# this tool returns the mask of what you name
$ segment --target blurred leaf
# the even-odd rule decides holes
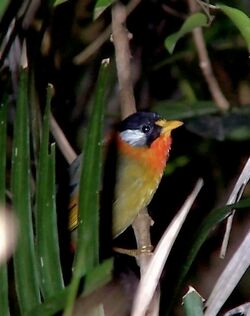
[[[33,315],[39,316],[50,315],[54,315],[59,312],[63,309],[66,303],[69,289],[68,287],[67,287],[62,290],[58,291],[55,296],[48,298],[41,304],[39,304],[27,313],[27,316],[35,316]]]
[[[162,101],[155,103],[155,104],[152,109],[153,111],[157,112],[162,116],[167,118],[168,119],[185,119],[194,117],[201,116],[208,114],[214,114],[219,112],[218,108],[213,101],[202,101],[204,100],[196,102],[190,103],[183,101]]]
[[[48,153],[49,145],[49,116],[50,110],[51,91],[48,89],[47,103],[44,118],[42,139],[39,157],[37,176],[36,209],[36,225],[37,237],[36,235],[38,261],[40,269],[40,285],[44,299],[53,295],[63,288],[63,282],[60,259],[59,256],[59,246],[57,226],[57,221],[55,201],[55,146],[52,145],[51,150],[51,154]]]
[[[9,0],[1,0],[0,3],[0,18],[1,18],[6,8],[8,3],[9,3]]]
[[[152,110],[169,119],[193,119],[185,122],[185,127],[192,132],[207,138],[214,138],[218,140],[230,139],[233,140],[248,140],[250,137],[250,106],[246,105],[241,107],[234,106],[231,111],[222,115],[213,101],[200,101],[191,103],[176,101],[160,101],[153,106]]]
[[[98,0],[96,3],[95,8],[106,7],[110,5],[115,1],[113,0]]]
[[[72,281],[70,285],[70,289],[66,308],[65,315],[71,315],[73,305],[79,286],[80,278],[85,275],[99,263],[99,194],[101,178],[102,148],[101,150],[103,126],[103,120],[105,104],[105,95],[108,71],[107,63],[105,61],[101,66],[98,78],[96,89],[94,102],[92,106],[92,112],[90,118],[89,124],[86,131],[84,143],[83,154],[82,170],[79,190],[80,194],[79,199],[79,223],[77,235],[77,246],[74,264]]]
[[[29,151],[30,147],[29,136],[29,128],[27,88],[27,72],[23,69],[20,74],[19,86],[15,121],[12,160],[11,185],[13,197],[13,208],[19,221],[19,236],[17,248],[14,257],[14,265],[15,283],[18,301],[21,310],[21,314],[24,314],[40,302],[38,274],[35,256],[34,245],[34,237],[32,219],[30,196],[30,155]]]
[[[203,301],[201,296],[193,287],[189,287],[189,289],[187,293],[183,298],[184,309],[185,313],[186,316],[202,316],[203,314]]]
[[[173,159],[170,161],[168,161],[167,165],[164,170],[164,176],[169,175],[175,172],[176,170],[177,169],[185,166],[190,162],[190,158],[186,156],[178,156],[177,158]]]
[[[85,281],[85,285],[84,292],[80,296],[84,296],[88,295],[93,292],[97,289],[110,281],[112,277],[113,263],[113,259],[108,259],[103,262],[97,266],[86,275]]]
[[[102,12],[110,6],[111,6],[111,4],[115,1],[113,0],[98,0],[96,3],[94,10],[95,15],[95,19],[100,16]]]
[[[245,13],[238,9],[234,8],[224,5],[221,4],[217,6],[223,11],[223,13],[227,15],[239,30],[241,33],[247,44],[248,50],[250,53],[250,19]]]
[[[86,277],[84,284],[85,288],[81,296],[86,297],[92,293],[99,288],[111,281],[112,276],[113,260],[109,259],[103,262],[94,269],[90,271]],[[62,310],[65,306],[67,299],[69,288],[68,286],[62,290],[58,291],[55,296],[46,299],[44,303],[37,306],[28,313],[28,316],[37,315],[35,316],[53,315],[57,313]]]
[[[55,0],[53,6],[54,4],[54,8],[55,7],[69,1],[70,0]]]
[[[1,147],[0,164],[0,205],[5,206],[5,199],[6,183],[5,185],[6,177],[6,151],[7,121],[7,103],[6,98],[0,106],[0,149]],[[0,267],[0,300],[1,314],[5,316],[10,315],[9,309],[8,292],[8,284],[7,267],[7,263],[2,263]]]
[[[185,123],[185,127],[189,130],[203,137],[209,138],[213,138],[219,140],[230,139],[235,141],[238,140],[246,140],[250,139],[250,106],[245,106],[240,108],[235,108],[230,112],[228,112],[223,115],[206,115],[199,117],[194,118]]]
[[[173,52],[175,47],[178,40],[185,35],[190,32],[194,29],[198,27],[208,26],[207,16],[204,14],[199,12],[193,14],[186,19],[179,31],[168,36],[165,40],[165,46],[171,55]]]

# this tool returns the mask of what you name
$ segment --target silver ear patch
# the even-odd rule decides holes
[[[134,146],[138,147],[145,146],[147,141],[146,134],[139,130],[131,130],[130,129],[120,132],[120,136],[122,140],[131,145]]]

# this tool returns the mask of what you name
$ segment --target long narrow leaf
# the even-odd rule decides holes
[[[72,281],[70,291],[68,298],[68,303],[65,311],[65,315],[71,315],[74,301],[77,293],[80,280],[81,277],[96,266],[99,262],[99,195],[101,175],[101,165],[102,159],[101,154],[102,132],[103,126],[104,104],[105,99],[104,97],[106,86],[108,71],[107,63],[103,63],[100,69],[93,108],[90,119],[89,125],[87,129],[84,145],[83,166],[80,182],[79,213],[79,222],[76,254]]]
[[[38,261],[40,264],[40,285],[44,299],[54,295],[63,288],[63,281],[59,253],[59,246],[57,226],[57,221],[55,201],[55,151],[54,144],[51,148],[51,154],[48,153],[49,145],[49,110],[50,96],[48,99],[46,110],[44,117],[43,129],[43,133],[40,151],[38,167],[37,187],[36,204],[36,216],[37,238],[37,245]]]
[[[0,204],[5,207],[5,193],[6,187],[5,183],[6,177],[6,130],[7,122],[6,124],[7,117],[6,113],[7,105],[6,99],[0,106],[0,149],[1,147],[0,163]],[[8,289],[7,266],[4,262],[0,267],[0,303],[1,311],[2,315],[7,316],[9,315]]]
[[[14,257],[14,269],[16,290],[21,313],[24,314],[30,309],[40,302],[39,286],[37,268],[35,257],[34,244],[34,238],[32,222],[30,195],[30,157],[29,148],[30,144],[29,139],[29,123],[27,105],[28,105],[27,92],[27,72],[23,70],[21,74],[17,106],[14,134],[12,160],[12,166],[11,183],[13,198],[13,207],[17,215],[19,222],[19,238],[17,248]]]

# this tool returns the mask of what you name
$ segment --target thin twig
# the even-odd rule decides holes
[[[162,4],[162,9],[167,13],[171,15],[181,19],[184,20],[187,18],[187,15],[178,11],[179,10],[176,10],[169,6],[165,4]]]
[[[50,126],[51,132],[56,141],[57,144],[65,158],[68,163],[71,164],[77,157],[77,155],[70,144],[65,135],[60,127],[52,114],[50,116]]]
[[[73,63],[77,65],[81,65],[85,63],[92,55],[98,51],[105,42],[109,39],[111,32],[111,26],[109,25],[97,38],[97,39],[90,44],[80,53],[73,58]]]
[[[216,11],[220,10],[219,8],[214,5],[212,5],[209,3],[205,2],[201,0],[196,0],[197,3],[203,8],[205,7],[212,10],[216,10]]]
[[[199,64],[211,94],[216,104],[220,110],[224,111],[228,110],[230,105],[228,101],[223,94],[220,88],[217,80],[212,69],[211,62],[209,58],[208,54],[203,35],[202,28],[198,27],[192,31],[194,40],[197,50],[200,62]],[[197,12],[197,4],[195,0],[188,0],[189,8],[191,12]]]
[[[85,63],[92,55],[98,51],[101,47],[110,37],[112,28],[111,29],[111,25],[108,25],[106,29],[99,35],[97,39],[90,44],[80,53],[74,57],[73,61],[76,65],[80,65]],[[131,0],[126,7],[126,17],[132,12],[141,1],[142,0]]]

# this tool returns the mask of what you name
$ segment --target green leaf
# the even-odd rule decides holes
[[[97,266],[86,275],[85,282],[85,286],[84,291],[81,296],[86,296],[90,294],[96,290],[110,281],[112,277],[113,263],[113,259],[108,259],[103,262]]]
[[[64,3],[70,1],[68,0],[55,0],[53,4],[54,7],[58,6]]]
[[[106,7],[110,5],[115,1],[113,0],[98,0],[96,3],[95,8]]]
[[[32,150],[33,150],[34,162],[37,167],[37,165],[39,152],[41,139],[42,125],[42,118],[40,105],[38,100],[39,100],[38,94],[36,89],[35,76],[33,71],[31,74],[31,76],[29,93],[30,105],[30,112],[31,130]]]
[[[37,234],[36,238],[37,244],[37,258],[40,271],[40,285],[44,299],[54,295],[64,287],[60,261],[56,211],[55,198],[55,146],[51,145],[51,154],[48,153],[49,147],[49,112],[51,98],[49,88],[48,90],[47,103],[44,118],[42,140],[40,150],[37,177],[36,208],[36,222]]]
[[[184,23],[183,24],[179,31],[168,36],[165,40],[165,46],[171,55],[173,52],[175,47],[178,40],[185,35],[190,32],[194,29],[198,27],[201,27],[208,26],[207,16],[203,13],[197,12],[188,17]]]
[[[5,185],[6,177],[6,147],[7,125],[7,102],[5,99],[0,106],[0,149],[1,147],[0,164],[0,205],[5,206],[5,199],[6,183]],[[7,267],[7,263],[2,263],[0,267],[0,300],[1,314],[5,316],[10,315],[9,309],[8,292],[8,284]]]
[[[250,19],[245,13],[238,9],[234,8],[224,5],[221,4],[217,6],[222,10],[223,13],[227,15],[239,30],[246,42],[248,49],[249,53],[250,51]]]
[[[105,102],[105,95],[108,71],[107,63],[102,63],[100,70],[96,90],[94,103],[92,107],[92,112],[90,118],[89,124],[87,128],[84,141],[82,169],[79,190],[80,194],[79,199],[79,224],[77,236],[77,247],[74,265],[72,281],[70,285],[70,292],[68,298],[68,303],[65,311],[65,315],[71,315],[73,305],[79,286],[80,278],[85,275],[99,263],[99,196],[101,177],[102,147],[101,149],[103,126],[103,121]]]
[[[211,114],[214,114],[219,112],[218,108],[213,101],[209,101],[202,100],[200,101],[190,103],[183,101],[164,101],[158,102],[153,106],[152,110],[158,113],[162,116],[167,118],[168,119],[184,119]]]
[[[203,314],[203,305],[202,298],[199,294],[194,288],[190,287],[188,293],[183,297],[185,315],[188,316],[202,316]]]
[[[0,19],[3,15],[3,14],[5,11],[9,2],[9,0],[1,0],[0,3]]]
[[[11,186],[13,198],[13,208],[17,216],[19,223],[19,235],[17,247],[14,257],[14,271],[16,291],[21,313],[24,314],[40,302],[39,283],[34,247],[34,237],[32,219],[30,195],[30,155],[29,128],[27,88],[28,79],[26,70],[22,70],[20,73],[19,87],[15,120],[13,146],[12,157]]]
[[[86,297],[92,293],[99,288],[111,281],[112,277],[113,259],[108,259],[103,262],[87,274],[84,284],[85,288],[84,291],[81,295],[82,297]],[[40,304],[33,309],[28,313],[28,316],[37,315],[35,316],[54,315],[60,311],[64,308],[67,301],[67,297],[69,293],[69,287],[62,290],[58,291],[56,295],[45,300],[44,304]]]

